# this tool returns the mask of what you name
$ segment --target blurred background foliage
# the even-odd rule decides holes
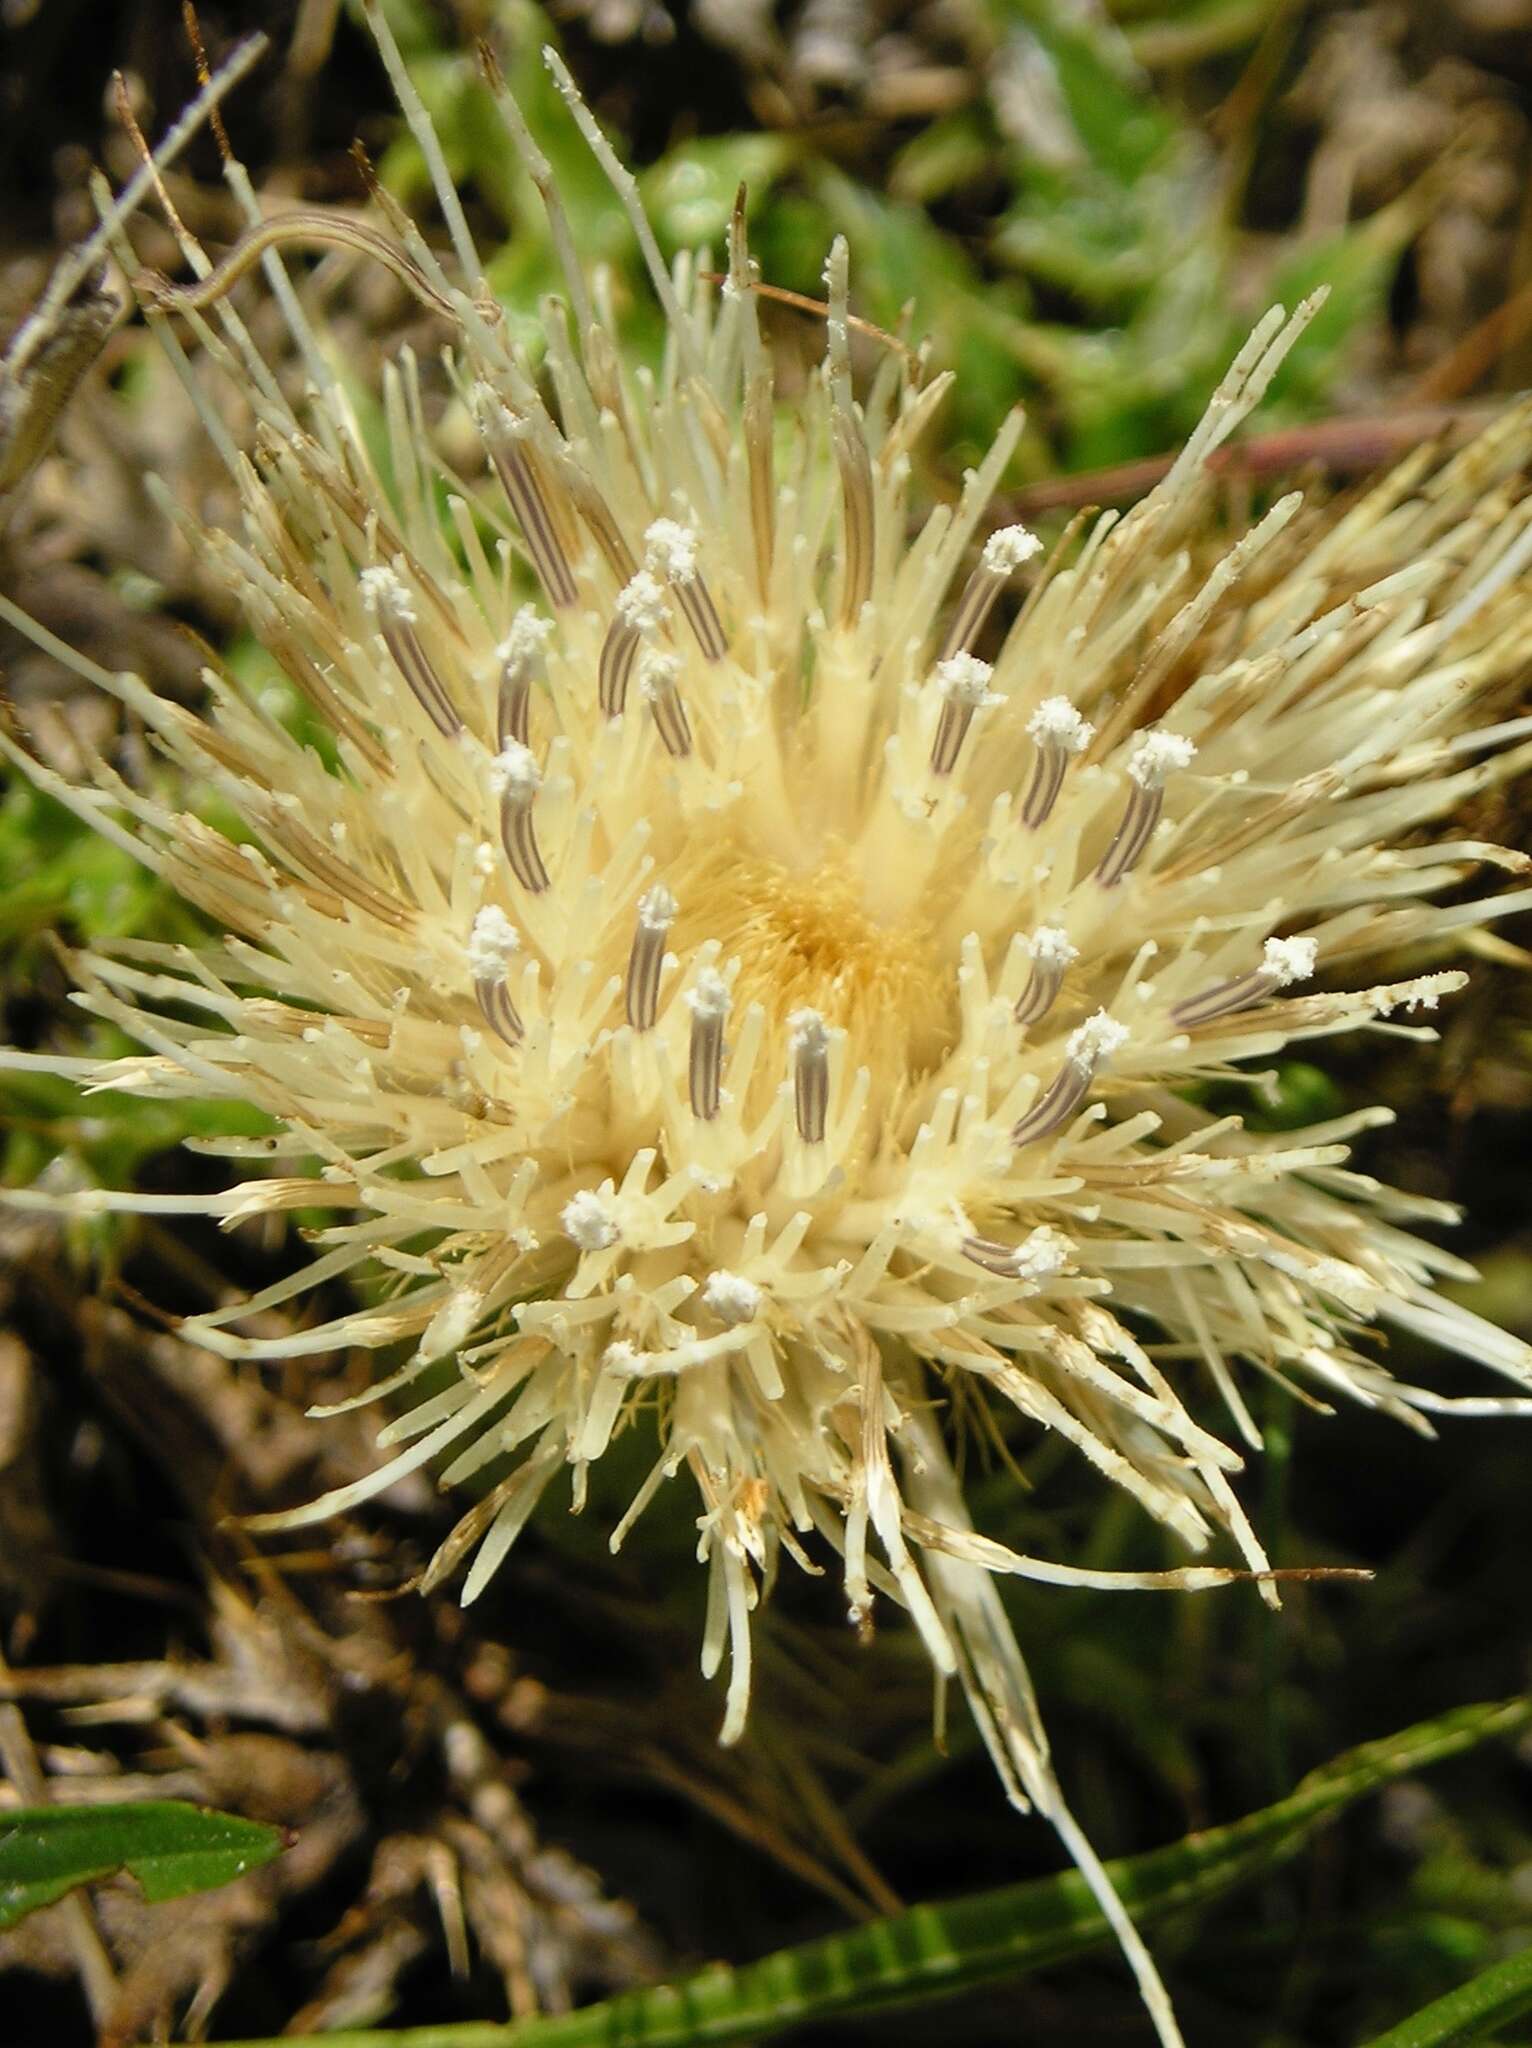
[[[357,1390],[357,1360],[267,1377],[177,1352],[175,1314],[290,1271],[302,1248],[280,1228],[51,1227],[0,1215],[0,1688],[24,1700],[42,1766],[78,1798],[147,1787],[305,1826],[308,1850],[239,1904],[101,1909],[127,2033],[498,2015],[648,1981],[714,1954],[744,1961],[857,1916],[1058,1867],[1053,1843],[1006,1812],[966,1723],[933,1744],[924,1658],[896,1625],[858,1650],[831,1590],[794,1578],[767,1627],[754,1731],[733,1756],[713,1746],[718,1702],[695,1675],[695,1530],[674,1489],[615,1564],[603,1533],[633,1480],[614,1451],[584,1520],[546,1515],[479,1608],[358,1601],[406,1584],[442,1528],[428,1488],[407,1485],[323,1548],[261,1560],[223,1517],[344,1480],[367,1455],[367,1430],[299,1423],[301,1406]],[[923,485],[950,496],[1012,405],[1028,412],[1006,494],[1042,525],[1119,487],[1093,473],[1161,456],[1187,431],[1256,315],[1324,284],[1330,295],[1246,434],[1278,452],[1226,484],[1236,517],[1272,473],[1339,490],[1387,451],[1532,381],[1532,0],[677,0],[385,0],[507,308],[535,339],[539,296],[558,282],[534,193],[513,163],[472,53],[488,37],[556,170],[583,251],[610,264],[635,348],[658,346],[628,229],[558,105],[537,53],[552,38],[634,163],[666,250],[718,248],[740,182],[764,278],[813,298],[832,234],[851,239],[856,310],[958,373]],[[1184,1600],[1007,1588],[1073,1798],[1104,1853],[1130,1853],[1279,1798],[1326,1756],[1412,1720],[1525,1687],[1532,1487],[1517,1425],[1455,1423],[1432,1445],[1354,1412],[1322,1419],[1270,1394],[1245,1498],[1277,1563],[1374,1566],[1369,1589],[1297,1587],[1276,1618],[1241,1593]],[[1360,1809],[1279,1874],[1158,1938],[1192,2044],[1316,2048],[1359,2042],[1522,1946],[1532,1925],[1532,1751],[1467,1756]],[[298,701],[143,495],[147,469],[175,477],[217,517],[222,489],[138,327],[122,331],[0,532],[4,587],[56,633],[192,703],[211,650],[296,723]],[[1434,1054],[1375,1041],[1284,1068],[1267,1116],[1294,1123],[1378,1098],[1401,1111],[1363,1164],[1470,1210],[1461,1242],[1486,1271],[1475,1305],[1532,1335],[1526,957],[1492,943]],[[134,163],[104,90],[115,65],[146,128],[162,129],[194,85],[176,0],[7,0],[0,12],[0,320],[12,325],[88,214],[86,166]],[[355,9],[325,0],[207,0],[201,19],[214,57],[251,26],[274,39],[266,67],[227,110],[236,146],[273,203],[358,204],[357,136],[396,199],[429,215],[424,173]],[[69,1003],[65,948],[124,937],[196,938],[192,915],[52,800],[15,783],[0,796],[0,995],[9,1043],[85,1053],[122,1049]],[[180,1143],[260,1127],[0,1073],[0,1169],[10,1184],[203,1186],[224,1169]],[[1135,1570],[1173,1562],[1160,1534],[1089,1486],[1052,1442],[989,1451],[975,1431],[969,1466],[980,1525],[1018,1548]],[[865,2022],[859,2040],[1114,2043],[1147,2037],[1124,1973],[1105,1960],[941,2012]],[[128,774],[162,777],[134,727],[30,648],[5,640],[6,713],[61,770],[98,745]],[[328,264],[312,278],[365,404],[384,354],[436,338],[390,279]],[[25,2046],[90,2038],[69,1937],[44,1915],[0,1942]],[[216,247],[238,232],[206,137],[170,182],[186,218]],[[1526,843],[1526,792],[1508,792],[1472,821],[1479,835]],[[813,320],[773,308],[781,350],[814,349]],[[142,260],[171,269],[174,246],[145,215]],[[1483,2039],[1532,2041],[1516,2020]]]

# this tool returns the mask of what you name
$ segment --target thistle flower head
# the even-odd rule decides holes
[[[575,1490],[620,1430],[657,1427],[652,1475],[611,1537],[615,1548],[661,1482],[696,1485],[710,1590],[704,1668],[730,1662],[725,1737],[744,1725],[752,1615],[782,1553],[838,1552],[851,1614],[902,1602],[941,1672],[962,1674],[1011,1791],[1067,1822],[988,1573],[1100,1577],[1016,1554],[971,1532],[939,1419],[949,1388],[965,1381],[1024,1433],[1053,1431],[1186,1544],[1267,1566],[1231,1481],[1243,1458],[1211,1425],[1219,1401],[1246,1448],[1260,1443],[1240,1383],[1252,1371],[1421,1426],[1453,1399],[1397,1380],[1365,1345],[1359,1316],[1414,1329],[1531,1388],[1528,1350],[1431,1291],[1458,1263],[1402,1226],[1437,1211],[1346,1171],[1346,1144],[1374,1112],[1272,1137],[1200,1105],[1205,1082],[1254,1082],[1284,1048],[1437,1002],[1457,971],[1376,984],[1367,966],[1529,899],[1442,910],[1431,899],[1495,849],[1420,835],[1512,759],[1474,708],[1532,654],[1532,510],[1514,484],[1532,435],[1525,408],[1431,478],[1416,461],[1335,518],[1285,498],[1205,572],[1182,542],[1202,512],[1202,464],[1259,398],[1307,314],[1262,320],[1172,473],[1146,501],[1053,551],[988,509],[1019,431],[1012,420],[951,507],[910,507],[911,456],[948,382],[891,353],[862,387],[851,374],[845,245],[830,255],[826,356],[783,438],[741,222],[722,291],[685,260],[668,269],[590,115],[571,105],[633,214],[669,334],[656,374],[640,377],[574,260],[533,359],[482,301],[460,211],[442,190],[463,270],[430,279],[455,310],[448,371],[483,464],[458,476],[426,429],[414,358],[389,367],[387,485],[294,301],[288,309],[318,387],[298,417],[255,376],[256,445],[236,466],[244,525],[198,536],[274,659],[335,734],[328,764],[217,673],[204,725],[131,679],[105,678],[244,820],[233,838],[112,779],[67,799],[120,833],[229,935],[201,952],[146,946],[86,960],[87,1000],[146,1049],[99,1072],[116,1089],[254,1101],[278,1122],[290,1167],[206,1200],[223,1218],[327,1206],[316,1279],[387,1271],[395,1289],[297,1336],[248,1336],[234,1326],[289,1288],[193,1319],[192,1337],[246,1357],[412,1346],[375,1394],[403,1406],[375,1475],[283,1519],[327,1517],[430,1463],[445,1486],[496,1474],[428,1576],[476,1552],[463,1597],[479,1593],[560,1471]],[[411,1384],[449,1352],[458,1376],[410,1411]],[[1157,1582],[1199,1587],[1229,1574],[1201,1567]]]

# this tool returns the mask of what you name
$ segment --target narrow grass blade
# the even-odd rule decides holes
[[[1493,1965],[1366,2044],[1366,2048],[1456,2048],[1479,2039],[1489,2030],[1532,2011],[1532,1945]]]

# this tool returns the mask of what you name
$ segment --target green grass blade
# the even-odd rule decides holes
[[[1110,1934],[1080,1877],[1071,1872],[908,1912],[736,1967],[712,1966],[676,1984],[635,1992],[574,2013],[512,2024],[460,2024],[410,2029],[331,2032],[311,2039],[237,2043],[234,2048],[689,2048],[768,2037],[801,2023],[944,1995],[1052,1965],[1109,1942]],[[1288,1798],[1233,1823],[1108,1866],[1120,1895],[1139,1921],[1146,1924],[1213,1899],[1236,1883],[1264,1874],[1295,1852],[1314,1828],[1372,1790],[1492,1738],[1516,1733],[1532,1722],[1532,1700],[1469,1706],[1350,1751],[1305,1778]]]
[[[1367,2044],[1365,2048],[1453,2048],[1479,2039],[1491,2028],[1532,2012],[1532,1945],[1479,1972],[1474,1978],[1421,2009]]]
[[[220,1886],[272,1860],[285,1846],[279,1829],[175,1800],[108,1805],[17,1809],[0,1816],[0,1930],[76,1889],[126,1870],[137,1880],[147,1900],[157,1902]]]

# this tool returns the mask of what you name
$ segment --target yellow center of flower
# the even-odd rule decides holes
[[[817,1010],[831,1027],[843,1028],[880,1090],[935,1068],[952,1046],[958,1031],[954,962],[945,958],[930,924],[923,920],[884,925],[865,909],[855,873],[842,851],[832,849],[816,869],[795,871],[731,848],[717,855],[694,899],[702,904],[706,934],[721,940],[723,956],[740,959],[736,1001],[762,1004],[772,1025],[785,1032],[788,1018],[799,1009]]]

